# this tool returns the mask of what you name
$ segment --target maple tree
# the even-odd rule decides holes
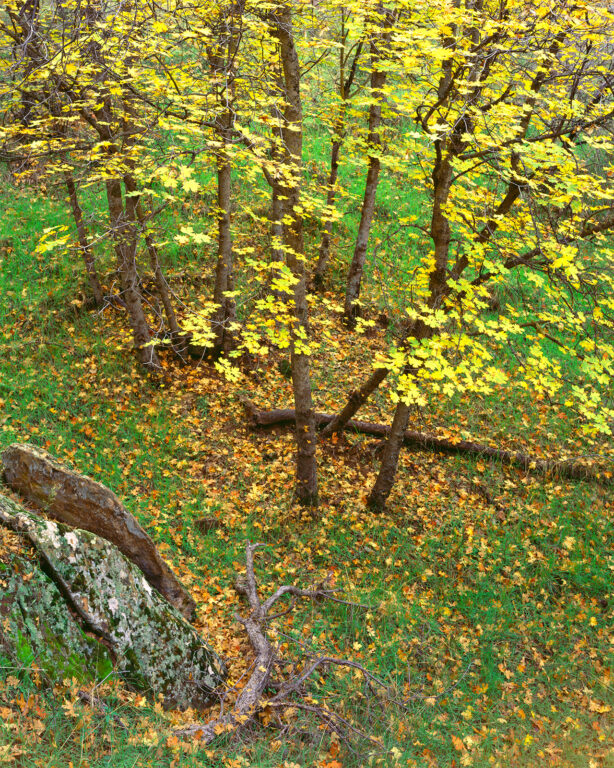
[[[398,103],[416,124],[415,149],[432,198],[429,212],[410,223],[423,233],[422,259],[403,288],[410,298],[390,354],[325,431],[340,430],[391,370],[398,376],[397,404],[378,479],[369,498],[370,507],[381,508],[391,490],[404,434],[413,405],[424,405],[426,388],[448,397],[456,391],[488,391],[509,378],[496,363],[502,346],[512,346],[518,358],[517,385],[528,387],[538,396],[555,398],[560,389],[565,357],[581,361],[583,380],[572,388],[575,401],[597,430],[610,431],[613,412],[599,388],[612,375],[612,252],[605,234],[613,226],[608,172],[591,169],[582,156],[586,148],[605,154],[611,151],[610,139],[612,70],[605,41],[613,23],[609,11],[600,5],[480,4],[452,7],[440,27],[411,25],[402,35],[407,45],[404,64],[417,81]],[[516,282],[533,293],[520,307],[500,306],[497,317],[488,317],[490,285],[507,292]]]
[[[264,2],[257,0],[196,6],[65,2],[60,14],[34,0],[10,0],[0,25],[3,72],[3,139],[6,157],[20,174],[64,180],[94,301],[103,304],[103,290],[77,192],[98,186],[106,197],[107,232],[114,246],[121,301],[127,309],[137,355],[144,365],[159,370],[159,343],[168,341],[183,358],[190,344],[222,355],[217,366],[236,379],[239,356],[289,350],[296,423],[296,497],[313,505],[318,495],[313,379],[320,340],[309,319],[308,275],[321,287],[327,271],[343,187],[338,171],[344,153],[366,171],[360,217],[343,294],[345,316],[354,324],[361,302],[370,314],[364,272],[381,176],[396,176],[420,202],[415,213],[399,217],[398,225],[412,232],[412,247],[393,276],[394,296],[388,310],[391,324],[372,373],[324,429],[323,438],[342,430],[384,380],[390,378],[395,411],[369,506],[381,510],[392,488],[405,432],[413,409],[423,408],[432,394],[447,398],[472,392],[487,394],[502,386],[528,388],[536,397],[556,400],[564,387],[563,408],[579,408],[589,430],[611,431],[613,411],[607,392],[613,371],[612,322],[612,253],[608,239],[613,222],[610,181],[612,66],[607,43],[612,27],[612,12],[600,3],[381,1]],[[178,311],[162,266],[163,246],[152,227],[162,209],[189,206],[203,189],[202,173],[214,168],[217,200],[205,217],[171,234],[174,241],[199,247],[218,242],[211,301]],[[324,182],[309,179],[303,166],[305,119],[322,120],[330,134],[330,165]],[[233,209],[240,205],[271,228],[269,247],[256,252],[233,245]],[[309,216],[322,222],[319,248],[306,247],[304,229]],[[50,231],[40,246],[43,253],[69,244],[69,234]],[[139,274],[143,251],[153,277],[155,300],[150,299]],[[269,190],[268,212],[261,214],[262,178]],[[513,378],[502,361],[511,352],[517,360]],[[306,114],[303,101],[317,87],[317,102]],[[263,278],[255,291],[249,274]],[[377,248],[373,250],[374,270],[380,269]]]

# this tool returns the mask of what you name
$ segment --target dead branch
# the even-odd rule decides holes
[[[280,587],[266,600],[262,601],[259,595],[254,566],[254,553],[265,545],[247,542],[246,547],[246,576],[238,580],[236,590],[247,598],[250,610],[249,616],[234,615],[245,629],[255,654],[255,659],[249,679],[239,695],[231,712],[207,723],[197,723],[177,731],[175,735],[184,738],[197,738],[209,745],[218,735],[249,725],[259,713],[268,708],[294,708],[310,712],[317,716],[328,729],[343,737],[350,733],[361,737],[377,746],[381,746],[378,741],[332,710],[303,699],[305,695],[303,687],[311,675],[325,665],[338,665],[360,670],[365,679],[385,688],[385,683],[357,662],[325,656],[320,657],[310,654],[311,660],[303,666],[302,672],[297,672],[298,664],[293,665],[293,672],[284,680],[275,675],[275,670],[284,665],[278,649],[267,637],[266,630],[268,622],[288,612],[300,597],[316,601],[326,599],[363,609],[374,607],[334,598],[336,590],[322,587],[312,590],[286,585]],[[287,594],[295,599],[288,610],[271,615],[272,607]],[[267,700],[264,695],[268,688],[276,690],[276,694]]]
[[[426,450],[431,450],[449,454],[462,454],[495,459],[503,463],[518,467],[527,472],[580,480],[590,480],[605,484],[611,484],[614,480],[614,472],[607,470],[601,465],[592,466],[582,459],[542,459],[524,452],[501,449],[471,441],[441,438],[433,435],[413,430],[406,430],[403,444]],[[248,398],[241,398],[242,403],[249,416],[252,427],[263,428],[279,425],[290,425],[295,423],[295,409],[275,409],[268,411],[259,410]],[[353,420],[348,420],[345,429],[380,438],[387,438],[389,431],[389,425]],[[316,426],[322,428],[335,419],[333,415],[322,413],[315,413]]]

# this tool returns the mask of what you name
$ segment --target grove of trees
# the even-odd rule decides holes
[[[471,392],[489,394],[496,385],[520,388],[577,416],[588,432],[611,434],[614,417],[614,280],[612,159],[614,94],[613,9],[601,0],[248,0],[196,2],[180,0],[6,0],[0,14],[0,157],[15,177],[63,190],[73,229],[49,230],[38,246],[41,254],[70,249],[90,289],[92,308],[113,304],[124,311],[139,362],[155,372],[162,354],[207,354],[231,380],[244,365],[273,349],[287,352],[294,399],[297,500],[312,507],[318,500],[317,443],[344,429],[386,379],[391,382],[392,412],[378,476],[367,498],[370,509],[382,510],[391,491],[410,416],[433,396],[444,399]],[[320,433],[312,377],[323,340],[313,329],[313,312],[335,323],[341,315],[358,345],[385,302],[381,354],[360,380],[346,379],[347,400]],[[183,304],[167,274],[168,252],[177,245],[210,254],[211,301],[199,306]],[[372,237],[379,183],[392,178],[414,213],[400,215],[394,225],[410,245],[400,254]],[[338,170],[346,163],[365,180],[353,250],[337,249],[345,189]],[[268,228],[268,239],[258,249],[236,244],[235,213],[240,210]],[[313,134],[328,158],[326,171],[313,174],[303,163],[306,134]],[[215,179],[215,195],[209,195],[202,180],[209,175]],[[379,278],[385,285],[376,304],[373,289]],[[159,225],[174,213],[175,231]]]

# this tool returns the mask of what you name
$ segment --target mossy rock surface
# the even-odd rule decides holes
[[[19,536],[2,528],[2,554],[0,558],[0,623],[2,627],[0,649],[8,664],[17,670],[25,668],[38,672],[43,678],[53,684],[67,678],[75,678],[83,683],[102,679],[112,671],[112,661],[108,650],[95,638],[87,635],[71,614],[55,583],[41,570],[36,550]]]
[[[209,701],[212,693],[225,680],[224,664],[189,623],[152,588],[139,569],[112,544],[94,534],[43,519],[0,493],[0,517],[14,529],[18,529],[34,548],[43,566],[33,565],[31,595],[36,596],[39,583],[44,586],[46,598],[24,603],[24,621],[33,625],[51,623],[50,648],[61,637],[63,626],[75,626],[74,639],[81,658],[93,660],[90,640],[107,651],[117,672],[133,687],[164,697],[166,706],[203,708]],[[17,571],[21,567],[17,562],[9,577],[14,586],[8,610],[11,614],[20,609],[24,580]],[[46,618],[46,604],[54,606],[53,621]],[[13,642],[20,643],[18,632]],[[77,630],[82,631],[79,643]]]

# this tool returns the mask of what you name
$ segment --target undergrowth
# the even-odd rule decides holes
[[[243,567],[244,540],[259,540],[269,545],[257,566],[264,591],[284,582],[313,584],[327,577],[353,600],[376,606],[367,612],[340,605],[305,606],[275,622],[279,640],[358,660],[387,682],[387,697],[371,693],[354,674],[332,671],[313,682],[311,697],[337,710],[380,743],[378,747],[358,737],[342,744],[297,712],[286,713],[286,730],[275,729],[266,714],[252,730],[204,749],[177,741],[172,728],[195,718],[194,713],[168,713],[109,678],[95,691],[103,707],[87,707],[79,698],[79,681],[69,680],[50,691],[41,680],[4,657],[0,689],[0,760],[27,766],[228,766],[349,768],[353,766],[614,766],[612,705],[613,533],[611,491],[601,485],[532,476],[487,460],[404,450],[397,484],[385,515],[366,514],[363,501],[378,468],[379,446],[375,440],[347,433],[320,448],[322,505],[315,516],[293,505],[293,440],[290,431],[250,432],[238,396],[245,393],[261,407],[290,405],[292,389],[274,352],[237,384],[229,384],[206,362],[179,363],[163,352],[163,373],[144,376],[130,355],[125,319],[116,308],[94,313],[85,310],[80,262],[37,256],[34,249],[43,227],[65,222],[61,201],[4,185],[0,261],[0,449],[14,441],[35,443],[112,488],[146,527],[198,602],[197,626],[229,663],[232,684],[242,678],[251,653],[232,615],[238,604],[232,582]],[[546,454],[612,457],[612,442],[587,438],[570,416],[526,393],[499,390],[494,397],[462,396],[453,401],[433,402],[413,416],[416,427]],[[380,330],[357,340],[338,322],[331,331],[339,344],[321,348],[315,383],[317,410],[335,410],[353,381],[362,380],[383,340]],[[175,249],[170,265],[186,301],[199,294],[196,278],[210,267]],[[364,419],[389,421],[390,403],[385,388],[364,410]],[[395,210],[396,185],[382,186],[382,206]],[[220,521],[217,528],[204,532],[196,522],[207,515]]]

